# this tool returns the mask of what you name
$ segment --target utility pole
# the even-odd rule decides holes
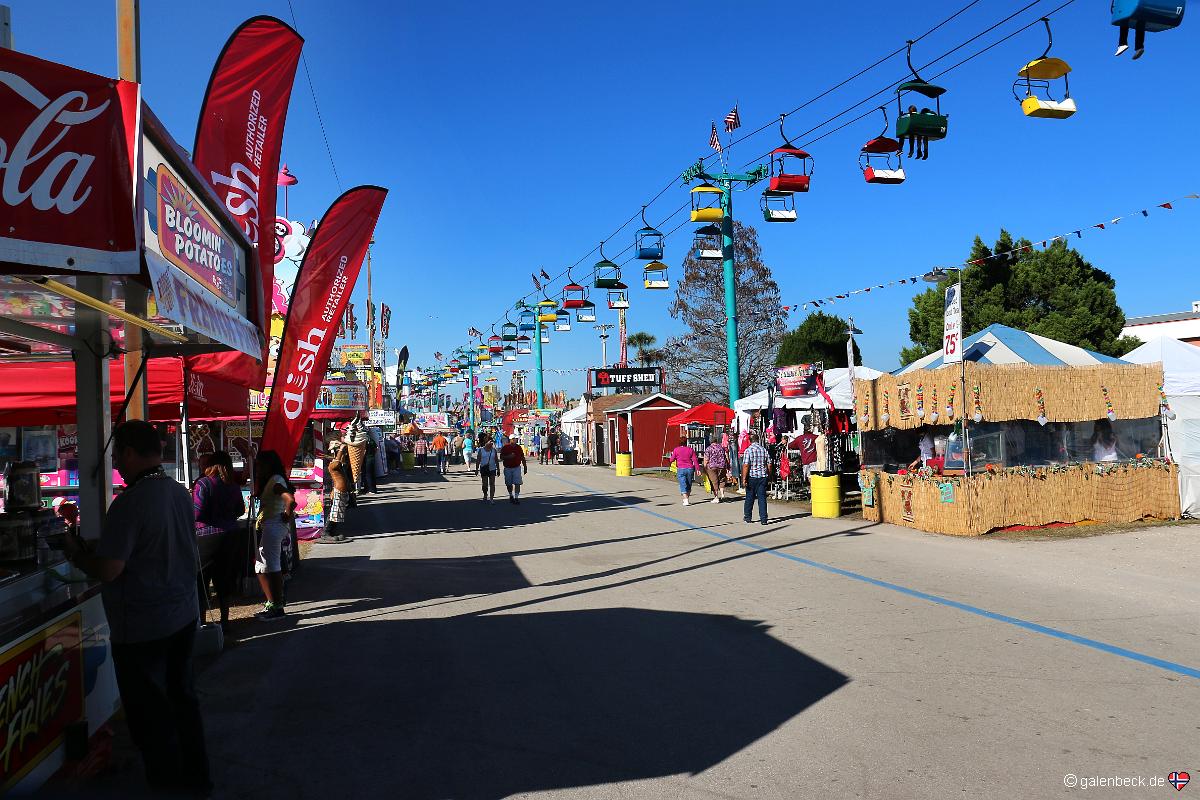
[[[601,368],[607,367],[607,359],[606,346],[609,335],[607,331],[615,327],[611,324],[598,324],[594,326],[600,333],[600,337],[602,349],[602,355]],[[603,393],[602,389],[599,393]]]
[[[116,0],[118,74],[120,79],[135,83],[141,83],[140,37],[140,0]],[[144,376],[139,380],[145,355],[144,334],[140,327],[126,323],[124,327],[124,381],[126,394],[130,399],[126,413],[127,419],[148,419],[147,384]],[[125,309],[132,314],[145,319],[147,311],[147,290],[137,281],[129,281],[126,286]]]
[[[721,202],[722,216],[720,224],[722,236],[723,276],[726,322],[727,374],[730,407],[741,397],[738,343],[738,326],[736,302],[736,278],[734,244],[734,223],[732,201],[732,192],[735,184],[742,183],[748,187],[766,178],[768,173],[767,165],[760,165],[749,173],[734,173],[724,172],[714,175],[705,172],[702,159],[681,175],[682,180],[686,185],[697,179],[716,183],[721,190]]]
[[[369,243],[367,253],[367,298],[368,320],[369,348],[368,364],[369,368],[369,391],[368,410],[374,402],[375,380],[375,334],[376,314],[374,310],[372,290],[371,248],[374,243],[374,236]]]
[[[14,49],[11,22],[11,14],[8,6],[0,5],[0,49]]]

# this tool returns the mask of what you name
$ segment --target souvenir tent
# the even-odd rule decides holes
[[[1158,365],[1137,365],[1070,345],[994,324],[964,341],[965,364],[943,365],[939,351],[893,374],[855,383],[855,412],[862,437],[862,469],[859,476],[865,518],[950,534],[977,535],[999,528],[1090,521],[1127,522],[1149,517],[1170,518],[1180,514],[1176,467],[1158,457],[1161,432],[1159,417],[1162,370]]]
[[[824,371],[823,376],[824,385],[827,393],[837,409],[850,410],[853,406],[853,390],[847,368],[835,368]],[[751,412],[765,410],[768,404],[768,391],[764,390],[740,399],[733,404],[737,413],[739,430],[745,430],[748,426]],[[774,408],[803,409],[825,409],[829,406],[819,393],[809,396],[784,398],[777,393],[774,399]],[[855,379],[860,380],[871,380],[878,377],[884,373],[869,367],[860,366],[855,368]]]
[[[1181,509],[1184,516],[1195,517],[1200,516],[1200,347],[1171,338],[1160,337],[1142,345],[1123,358],[1128,361],[1141,364],[1161,363],[1164,374],[1163,390],[1168,404],[1165,409],[1166,435],[1165,440],[1166,452],[1177,465],[1179,472]]]

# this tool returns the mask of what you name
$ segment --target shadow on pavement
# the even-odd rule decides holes
[[[847,677],[773,638],[765,624],[728,616],[622,608],[605,609],[359,622],[320,626],[290,641],[272,670],[246,674],[246,665],[261,662],[264,648],[280,651],[278,639],[245,643],[204,675],[206,710],[217,782],[241,797],[399,797],[417,800],[504,798],[518,793],[701,772],[737,753],[845,684]],[[241,683],[240,691],[223,688],[228,682]]]

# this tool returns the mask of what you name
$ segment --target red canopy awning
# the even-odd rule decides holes
[[[74,366],[71,362],[0,363],[0,426],[71,424],[76,421],[76,395]],[[246,389],[210,375],[190,373],[187,389],[189,416],[196,420],[229,417],[245,418],[250,395]],[[154,358],[147,362],[146,377],[151,419],[159,421],[178,420],[184,394],[182,358]],[[124,360],[119,358],[109,362],[111,413],[116,416],[124,402]]]
[[[708,402],[681,412],[668,419],[667,425],[699,424],[704,425],[730,425],[736,416],[734,411],[717,403]]]

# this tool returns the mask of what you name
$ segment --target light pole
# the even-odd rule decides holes
[[[607,367],[607,357],[606,346],[609,335],[607,331],[615,327],[611,324],[597,324],[593,327],[600,332],[599,337],[601,342],[602,352],[601,368]]]
[[[714,182],[721,188],[721,220],[723,277],[726,323],[727,375],[730,407],[741,397],[740,384],[738,341],[738,327],[736,301],[736,282],[732,193],[735,184],[741,183],[748,187],[767,177],[768,169],[766,165],[760,165],[749,173],[734,173],[724,172],[714,175],[706,173],[702,159],[681,175],[682,180],[686,185],[697,179]]]

